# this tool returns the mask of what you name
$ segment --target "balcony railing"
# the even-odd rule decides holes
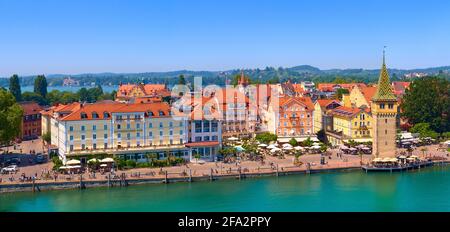
[[[128,147],[126,146],[118,148],[118,147],[103,149],[105,148],[89,149],[77,149],[70,151],[68,151],[67,155],[83,155],[101,153],[109,153],[114,154],[121,153],[129,151],[130,152],[144,152],[157,150],[172,149],[178,149],[185,148],[185,144],[165,144],[161,145],[154,145],[138,146],[134,146]]]

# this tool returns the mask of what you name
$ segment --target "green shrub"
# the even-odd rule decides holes
[[[116,158],[115,160],[115,164],[117,168],[117,169],[121,170],[125,168],[126,165],[127,167],[126,162],[125,160],[120,158]]]
[[[132,160],[127,160],[126,163],[126,167],[129,168],[135,168],[136,166],[136,161]]]
[[[165,167],[169,165],[166,160],[154,160],[150,163],[151,167]]]
[[[421,138],[430,137],[434,139],[435,139],[438,137],[438,133],[432,130],[429,123],[419,123],[415,125],[410,129],[411,134],[412,133],[419,133],[419,134]]]
[[[150,167],[150,163],[149,162],[146,162],[142,163],[137,163],[136,166],[138,168],[145,168]]]
[[[442,135],[443,138],[449,139],[450,137],[450,132],[443,132]]]
[[[53,170],[57,170],[62,166],[63,166],[62,160],[60,160],[58,156],[54,156],[52,159],[53,165],[54,163]]]
[[[289,144],[293,146],[294,147],[298,145],[298,143],[296,139],[295,138],[291,138],[289,141]]]
[[[277,139],[277,135],[273,134],[269,132],[266,132],[256,135],[255,139],[262,143],[270,143],[272,141],[276,141]]]

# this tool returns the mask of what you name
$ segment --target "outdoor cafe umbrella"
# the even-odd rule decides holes
[[[66,168],[71,169],[77,169],[82,167],[79,165],[75,165],[73,166],[69,166]]]
[[[64,169],[68,169],[68,167],[66,166],[63,166],[59,167],[59,169],[64,170]]]
[[[341,145],[340,148],[341,149],[346,150],[344,149],[348,149],[348,147],[344,145]]]
[[[321,147],[317,145],[310,147],[312,149],[320,149]]]
[[[377,158],[373,159],[373,162],[381,162],[383,160],[380,158]]]
[[[240,139],[236,137],[235,137],[231,137],[227,139],[230,141],[236,141]]]
[[[278,148],[274,148],[270,151],[273,153],[280,151],[282,150]]]
[[[402,156],[397,157],[400,159],[406,159],[408,157],[402,155]]]
[[[106,159],[102,159],[101,162],[104,163],[112,163],[115,161],[111,158],[104,158]]]
[[[300,146],[297,146],[293,148],[296,150],[304,150],[304,148]]]
[[[278,147],[277,146],[273,144],[270,145],[266,148],[270,149],[274,149]]]
[[[315,142],[314,144],[313,142],[313,146],[320,146],[320,143]]]
[[[241,146],[236,146],[234,147],[238,152],[242,152],[246,150]]]
[[[292,147],[292,145],[288,143],[286,144],[281,145],[284,147]]]
[[[78,160],[72,159],[74,160],[70,160],[66,162],[66,165],[78,165],[82,163]]]
[[[294,148],[290,147],[287,146],[282,149],[284,150],[294,150],[292,149]]]
[[[100,167],[107,167],[107,164],[101,164]]]

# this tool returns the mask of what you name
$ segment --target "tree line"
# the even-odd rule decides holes
[[[102,87],[99,85],[93,88],[82,88],[76,92],[54,90],[50,92],[47,92],[48,83],[46,77],[43,75],[39,75],[35,78],[34,83],[34,92],[26,92],[22,93],[21,90],[20,81],[18,75],[13,75],[10,79],[9,87],[9,91],[14,97],[17,102],[28,101],[32,101],[36,102],[41,105],[53,105],[59,103],[66,104],[78,101],[92,103],[101,100],[114,100],[116,94],[116,90],[110,93],[104,93]]]
[[[401,116],[407,119],[409,123],[414,126],[409,130],[414,133],[419,133],[423,137],[431,137],[435,138],[439,136],[450,138],[450,81],[445,78],[435,76],[433,77],[425,77],[413,81],[410,85],[409,89],[407,89],[400,105],[401,109]]]

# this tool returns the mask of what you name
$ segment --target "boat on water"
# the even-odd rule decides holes
[[[362,170],[366,172],[394,172],[410,170],[415,169],[419,169],[424,167],[433,166],[434,162],[430,160],[416,160],[412,162],[392,162],[394,161],[392,158],[390,162],[386,162],[386,160],[379,162],[381,161],[372,161],[372,163],[368,165],[364,165],[362,166]]]

